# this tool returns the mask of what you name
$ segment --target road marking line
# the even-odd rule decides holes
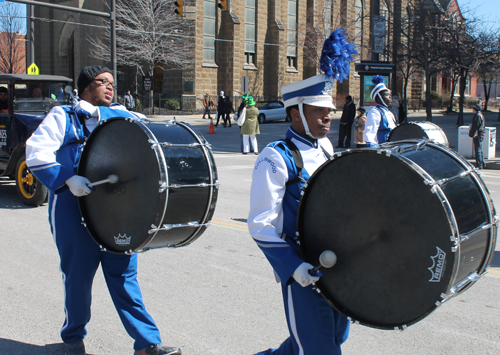
[[[248,231],[248,228],[246,223],[218,217],[214,218],[211,222],[212,224],[228,228],[239,230],[243,230]]]

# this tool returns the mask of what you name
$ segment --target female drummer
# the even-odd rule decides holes
[[[114,79],[109,69],[101,66],[91,66],[83,69],[78,78],[78,89],[82,100],[73,108],[64,106],[54,107],[26,143],[27,164],[36,177],[50,190],[49,201],[49,218],[51,229],[60,257],[60,268],[63,274],[66,319],[61,330],[61,337],[66,345],[66,355],[86,355],[83,340],[86,335],[86,327],[91,315],[91,290],[94,276],[100,263],[102,268],[111,297],[126,330],[135,340],[135,355],[154,354],[181,354],[179,349],[161,344],[159,331],[152,318],[145,309],[137,279],[137,255],[113,254],[101,251],[81,222],[77,198],[91,193],[90,181],[84,177],[75,174],[84,139],[101,119],[113,117],[136,117],[120,105],[111,105],[114,88]]]

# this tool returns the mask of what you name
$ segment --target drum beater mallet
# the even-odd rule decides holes
[[[313,268],[308,270],[309,274],[314,276],[321,267],[327,268],[331,268],[335,265],[337,261],[337,257],[335,253],[333,251],[329,250],[325,250],[320,254],[319,259],[320,265],[318,265]]]
[[[86,185],[90,187],[91,187],[102,184],[109,183],[114,184],[118,182],[119,180],[119,179],[118,175],[114,174],[107,176],[107,179],[102,180]]]

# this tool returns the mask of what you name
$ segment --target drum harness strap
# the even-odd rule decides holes
[[[302,157],[299,150],[295,144],[288,138],[285,138],[285,143],[288,147],[289,148],[297,168],[298,173],[296,178],[291,180],[287,181],[286,186],[297,183],[298,182],[302,180],[305,182],[304,178],[302,176],[302,170],[304,166]],[[332,157],[321,144],[320,146],[323,152],[328,159],[331,159]]]
[[[85,121],[85,117],[81,117],[76,114],[73,110],[68,107],[63,107],[66,113],[75,120],[79,121],[83,128],[84,136],[84,138],[73,141],[71,144],[81,144],[85,143],[87,139],[90,134],[90,132],[87,127]]]

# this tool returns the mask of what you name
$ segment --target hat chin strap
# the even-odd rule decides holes
[[[315,140],[318,139],[311,134],[305,117],[303,113],[303,104],[301,101],[299,104],[299,111],[300,115],[305,131],[306,135]]]
[[[385,102],[382,98],[379,92],[378,91],[376,95],[379,97],[379,98],[383,106],[386,106],[384,107],[388,108],[387,104]]]

